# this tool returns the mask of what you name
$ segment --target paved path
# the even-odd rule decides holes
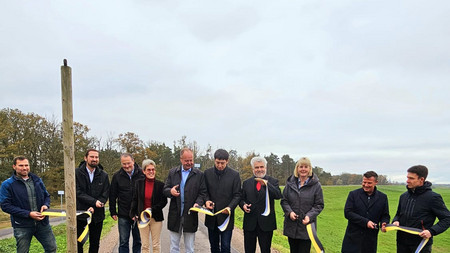
[[[8,238],[13,237],[13,231],[12,227],[10,227],[8,228],[0,229],[0,240]],[[65,222],[65,217],[55,217],[50,219],[50,224],[53,225],[57,225],[61,223]]]
[[[204,224],[204,215],[200,213],[199,218],[199,228],[195,235],[195,253],[208,253],[210,252],[208,235],[208,231]],[[100,252],[117,253],[118,251],[118,237],[119,239],[117,224],[107,236],[102,239],[100,246]],[[165,219],[163,222],[163,226],[161,234],[161,253],[169,253],[170,245],[170,239],[169,232],[167,229],[167,217],[168,205],[163,210]],[[232,241],[232,248],[231,253],[237,253],[244,252],[243,245],[243,234],[239,229],[235,228],[233,232]],[[185,252],[184,247],[183,239],[182,237],[180,248],[180,252]],[[130,241],[130,249],[133,247]]]

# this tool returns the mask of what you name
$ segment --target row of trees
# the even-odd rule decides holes
[[[3,181],[12,174],[12,159],[18,155],[23,155],[29,158],[31,170],[43,178],[50,193],[55,197],[58,190],[64,189],[64,168],[61,123],[55,119],[48,119],[33,113],[23,113],[19,110],[6,108],[0,111],[0,180]],[[153,141],[143,142],[136,133],[130,132],[120,134],[116,137],[110,136],[105,140],[90,135],[88,126],[74,122],[75,155],[76,161],[83,161],[85,151],[90,148],[95,148],[100,151],[100,162],[111,178],[113,173],[120,168],[120,153],[125,152],[133,154],[136,162],[140,164],[145,158],[153,159],[157,165],[157,178],[165,180],[169,170],[179,164],[179,151],[184,147],[190,147],[194,152],[195,163],[201,164],[201,171],[214,165],[213,155],[215,150],[209,144],[203,151],[195,141],[187,141],[186,135],[175,141],[169,146],[162,142]],[[280,180],[281,184],[291,175],[295,166],[295,161],[287,154],[280,156],[272,153],[265,157],[268,162],[268,174]],[[360,184],[362,180],[362,175],[348,174],[333,176],[319,167],[314,167],[313,171],[318,175],[322,185],[347,184]],[[243,156],[238,154],[236,150],[229,150],[230,155],[229,166],[239,171],[243,180],[252,176],[250,161],[258,153],[250,152]],[[388,184],[386,176],[381,175],[379,179],[381,184]]]

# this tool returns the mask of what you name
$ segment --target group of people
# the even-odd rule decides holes
[[[317,217],[324,208],[322,188],[318,178],[313,172],[310,160],[304,157],[297,161],[293,173],[286,181],[283,192],[281,192],[278,180],[267,175],[267,160],[263,157],[255,157],[250,161],[254,175],[242,183],[238,172],[228,166],[229,155],[226,150],[218,149],[214,154],[214,166],[204,171],[194,167],[194,152],[188,148],[180,150],[180,165],[170,170],[165,182],[156,179],[156,163],[149,159],[143,160],[141,168],[136,164],[131,154],[125,153],[120,156],[121,167],[113,176],[111,182],[99,162],[99,152],[94,149],[87,150],[83,161],[75,171],[76,179],[77,210],[89,210],[93,215],[90,223],[83,217],[77,218],[77,232],[79,237],[87,225],[89,228],[89,252],[98,252],[101,233],[105,216],[105,203],[109,200],[110,216],[118,222],[119,238],[119,252],[129,252],[130,233],[133,238],[132,252],[161,252],[160,237],[164,216],[162,211],[170,199],[167,222],[170,238],[170,253],[180,252],[180,242],[182,236],[186,252],[194,252],[195,234],[198,228],[198,212],[204,212],[211,252],[230,252],[235,210],[238,205],[244,212],[243,228],[245,252],[255,253],[257,241],[262,253],[270,252],[273,232],[277,229],[274,200],[279,199],[284,213],[284,224],[283,233],[288,239],[291,253],[310,252],[312,242],[307,230],[307,224],[317,227]],[[49,223],[49,218],[41,213],[50,207],[50,197],[41,179],[31,172],[27,157],[20,156],[13,159],[14,174],[2,183],[0,191],[0,202],[2,210],[10,214],[18,252],[28,252],[32,236],[36,237],[46,252],[56,252],[56,241]],[[440,195],[432,191],[430,182],[426,181],[428,170],[425,166],[417,165],[408,169],[407,180],[407,191],[400,196],[397,212],[391,223],[396,226],[420,229],[419,237],[402,231],[397,232],[397,253],[414,252],[423,239],[430,239],[421,252],[431,252],[432,237],[445,231],[450,225],[450,213]],[[344,213],[348,224],[342,246],[342,252],[377,252],[378,230],[385,231],[390,220],[387,195],[377,190],[378,174],[369,170],[363,176],[362,188],[350,192],[345,205]],[[83,243],[78,243],[78,252],[83,252]]]
[[[392,220],[392,224],[397,227],[402,226],[404,229],[397,232],[397,253],[412,253],[417,252],[426,253],[430,253],[432,248],[433,237],[447,230],[450,226],[450,212],[446,206],[441,196],[437,193],[432,191],[431,183],[426,180],[428,173],[428,167],[421,165],[411,166],[407,171],[407,191],[400,196],[396,214]],[[378,176],[376,172],[372,171],[368,171],[363,176],[362,188],[350,192],[345,205],[344,213],[348,223],[342,246],[341,252],[346,253],[377,252],[377,242],[379,229],[385,233],[390,219],[387,195],[377,190]],[[424,239],[428,240],[425,245],[420,245]],[[407,231],[419,231],[417,235]],[[439,220],[435,225],[436,217]],[[420,251],[419,247],[423,247]]]

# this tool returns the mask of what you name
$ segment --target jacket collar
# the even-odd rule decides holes
[[[380,195],[378,193],[376,186],[373,192],[370,196],[370,201],[368,202],[369,195],[361,188],[360,189],[362,193],[359,195],[361,199],[362,203],[369,207],[373,205],[379,197]]]
[[[181,166],[177,167],[176,173],[179,173],[181,175],[182,166],[180,165]],[[194,173],[197,173],[198,172],[196,168],[192,167],[194,168],[191,168],[191,173],[188,174]]]
[[[432,183],[428,181],[425,181],[423,185],[415,188],[413,189],[411,189],[406,186],[408,191],[410,194],[414,194],[419,195],[427,191],[431,190]]]
[[[33,180],[31,181],[36,181],[36,177],[37,178],[39,177],[33,173],[29,172],[28,175],[29,179]],[[13,171],[12,179],[13,178],[15,180],[21,180],[22,178],[18,176],[17,177],[16,171]]]
[[[293,175],[292,175],[287,179],[286,184],[287,185],[289,185],[294,188],[298,188],[298,178]],[[318,183],[319,181],[317,175],[313,173],[313,175],[309,177],[308,185],[307,183],[305,186],[311,186]]]
[[[134,177],[139,174],[140,167],[135,163],[134,165],[133,172],[131,176],[132,177]],[[120,174],[121,173],[125,175],[129,176],[129,175],[121,166],[120,170]]]

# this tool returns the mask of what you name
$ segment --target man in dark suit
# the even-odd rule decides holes
[[[277,227],[274,206],[274,199],[281,199],[282,195],[278,180],[266,175],[267,160],[263,157],[254,157],[250,162],[252,167],[254,176],[244,181],[242,188],[240,206],[244,213],[244,220],[243,224],[244,234],[244,245],[246,253],[251,253],[255,252],[257,238],[262,253],[271,253],[271,244],[273,232]],[[267,190],[269,199],[266,198],[266,192]],[[270,207],[270,213],[268,209],[266,209]]]
[[[205,224],[208,230],[211,252],[214,253],[229,253],[231,248],[231,243],[232,233],[234,226],[234,210],[238,205],[240,200],[241,180],[237,171],[227,166],[229,157],[229,153],[223,149],[219,149],[214,153],[215,166],[206,170],[204,172],[208,195],[206,199],[206,206],[207,208],[216,212],[223,210],[222,213],[212,216],[207,215],[205,218]],[[229,218],[228,224],[227,222],[227,218]]]
[[[387,195],[377,190],[376,185],[378,181],[378,175],[373,171],[368,171],[363,176],[362,188],[350,192],[346,202],[344,212],[345,216],[348,220],[348,223],[342,246],[342,253],[363,253],[377,252],[377,241],[379,229],[385,232],[385,226],[390,220]]]

